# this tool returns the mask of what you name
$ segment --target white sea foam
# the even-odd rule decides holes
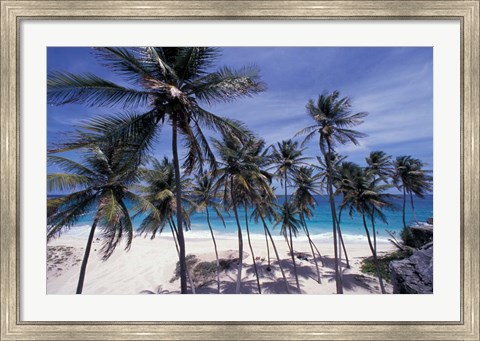
[[[193,230],[185,232],[185,237],[195,239],[210,239],[211,237],[210,231],[206,230]],[[353,243],[358,242],[367,242],[367,237],[363,235],[355,234],[356,235],[348,234],[342,234],[343,238],[345,242]],[[332,233],[322,233],[318,234],[310,234],[312,241],[324,242],[328,242],[333,240]],[[221,239],[236,240],[238,236],[236,232],[224,232],[214,231],[215,238]],[[251,233],[250,238],[254,240],[265,240],[265,234]],[[303,234],[299,234],[295,239],[295,241],[300,241],[307,242],[308,238]],[[284,240],[283,236],[276,233],[272,233],[273,240]],[[382,237],[377,237],[377,243],[388,243],[388,238]],[[247,236],[246,231],[243,231],[243,236],[245,240]]]
[[[91,225],[79,225],[72,227],[63,233],[62,236],[83,239],[87,239],[90,231]],[[196,226],[192,225],[193,229],[185,232],[185,237],[188,239],[210,239],[211,235],[209,230],[199,229],[200,225]],[[343,236],[344,241],[348,243],[360,243],[367,242],[367,239],[365,235],[357,234],[348,234],[344,233]],[[214,230],[214,236],[218,239],[236,240],[238,237],[237,232],[231,232]],[[311,234],[311,239],[315,242],[330,242],[333,240],[332,233],[319,233],[317,234]],[[251,233],[250,238],[254,240],[265,240],[265,235],[263,234],[255,233]],[[307,242],[308,240],[305,234],[299,234],[295,239],[295,241]],[[277,231],[272,231],[272,236],[274,240],[284,240],[283,236],[278,234]],[[377,243],[388,243],[388,238],[384,237],[377,237]],[[97,228],[95,235],[95,237],[101,237],[101,228]],[[247,238],[246,230],[243,230],[243,237],[245,241]],[[171,235],[165,233],[161,236],[171,237]]]

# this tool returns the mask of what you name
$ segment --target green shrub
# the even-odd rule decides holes
[[[191,271],[191,270],[198,261],[199,261],[196,255],[190,254],[188,255],[186,255],[185,260],[186,258],[187,269]],[[181,262],[177,261],[176,266],[173,277],[170,279],[170,283],[172,283],[180,278],[180,263]]]
[[[377,257],[379,265],[380,270],[380,274],[383,279],[389,282],[390,281],[390,277],[389,264],[391,261],[405,259],[411,255],[411,251],[396,251],[383,256]],[[377,276],[376,267],[372,256],[363,260],[361,264],[361,271],[370,275]]]

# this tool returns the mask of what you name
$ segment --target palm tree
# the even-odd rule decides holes
[[[392,167],[391,156],[387,155],[384,151],[372,151],[366,159],[367,167],[365,169],[373,175],[373,180],[376,180],[377,177],[385,183],[388,183],[388,179],[392,176]]]
[[[196,211],[205,211],[208,224],[215,252],[217,269],[216,273],[217,275],[217,288],[219,294],[220,292],[220,265],[217,246],[210,220],[209,207],[213,208],[215,212],[222,222],[225,228],[225,223],[220,208],[220,199],[218,195],[216,179],[213,174],[199,174],[196,178],[191,193],[191,198],[195,205]]]
[[[366,159],[367,166],[366,170],[372,175],[374,183],[377,179],[377,175],[384,183],[388,183],[388,179],[392,176],[392,166],[391,157],[382,151],[372,151]],[[374,244],[376,250],[376,234],[374,220],[375,215],[371,216],[372,229]]]
[[[314,124],[305,128],[297,133],[297,135],[306,135],[302,145],[304,145],[318,134],[319,136],[319,146],[325,162],[326,167],[327,185],[327,192],[329,199],[331,211],[332,221],[334,249],[334,262],[337,294],[343,293],[342,281],[340,276],[337,243],[337,228],[336,209],[334,201],[333,178],[333,170],[330,157],[337,143],[344,144],[350,141],[358,146],[358,139],[365,136],[365,134],[349,129],[363,122],[362,119],[368,114],[363,112],[352,114],[351,109],[350,99],[347,97],[340,98],[340,94],[337,90],[330,94],[324,93],[319,96],[315,103],[312,99],[307,103],[306,108],[307,114],[314,120]]]
[[[148,202],[151,206],[137,205],[133,208],[138,212],[137,215],[144,214],[143,219],[139,227],[140,234],[147,233],[151,233],[151,239],[154,239],[157,233],[160,234],[168,224],[169,229],[170,228],[180,262],[179,232],[174,219],[178,214],[176,200],[176,184],[177,184],[174,166],[168,158],[164,157],[161,162],[156,159],[151,159],[151,169],[141,169],[141,179],[145,185],[137,185],[136,190],[142,194],[145,202]],[[183,204],[181,214],[186,228],[189,229],[190,225],[189,212],[185,209]],[[192,293],[195,293],[195,287],[193,281],[193,277],[187,268],[187,280],[189,281]],[[180,182],[182,187],[186,188],[190,187],[190,180],[183,176]],[[183,202],[188,203],[188,198],[182,197]]]
[[[76,293],[81,294],[83,290],[87,265],[94,236],[97,226],[102,228],[104,243],[100,251],[104,260],[108,259],[122,239],[126,238],[126,245],[125,250],[129,250],[132,242],[133,234],[132,222],[125,201],[129,200],[147,206],[149,205],[127,188],[138,180],[137,168],[139,160],[132,156],[132,150],[127,146],[106,142],[98,144],[91,143],[87,148],[83,148],[82,161],[78,162],[56,155],[48,155],[48,163],[58,167],[68,172],[48,174],[47,181],[49,190],[72,191],[74,192],[57,198],[48,200],[47,217],[47,240],[57,237],[72,226],[83,216],[93,210],[93,221],[88,238],[81,266]]]
[[[337,188],[334,194],[335,197],[339,192],[339,184],[341,187],[341,181],[339,182],[341,178],[342,169],[341,169],[343,162],[347,157],[343,156],[333,151],[330,157],[331,161],[331,165],[333,173],[334,185]],[[338,212],[337,219],[337,229],[339,240],[339,256],[340,262],[339,260],[340,277],[342,273],[341,271],[341,267],[342,249],[345,255],[346,265],[347,268],[350,268],[348,255],[344,241],[341,228],[341,224],[342,208],[340,207]],[[322,186],[327,185],[327,174],[325,161],[321,157],[317,157],[317,160],[320,165],[319,169],[321,170],[320,174],[321,184]]]
[[[353,162],[343,161],[345,158],[338,164],[334,164],[334,182],[336,189],[335,195],[342,195],[342,202],[349,189],[349,180],[358,176],[362,171],[361,167],[354,163]],[[341,205],[339,209],[337,221],[339,234],[345,255],[347,266],[347,268],[350,268],[348,256],[343,240],[340,230],[343,208]]]
[[[413,158],[410,156],[400,156],[396,158],[394,165],[393,183],[396,187],[403,192],[402,219],[403,219],[404,231],[408,229],[405,216],[406,198],[409,193],[412,210],[412,212],[415,222],[416,220],[413,198],[413,194],[414,194],[421,198],[424,198],[425,194],[432,192],[432,177],[428,175],[428,171],[423,169],[424,165],[421,160]]]
[[[353,211],[357,211],[361,215],[369,246],[373,257],[382,294],[386,293],[381,275],[377,257],[377,251],[372,242],[366,221],[366,217],[374,215],[386,223],[386,218],[381,209],[393,207],[388,201],[389,195],[382,192],[392,186],[387,184],[378,185],[369,172],[364,170],[357,166],[358,170],[351,173],[349,178],[344,179],[343,193],[344,195],[341,206],[349,209],[350,216],[353,216]],[[372,218],[372,231],[375,231],[374,222]]]
[[[294,251],[292,234],[296,237],[298,232],[301,228],[302,224],[296,217],[299,213],[298,209],[295,207],[294,203],[290,203],[285,201],[281,207],[281,211],[275,223],[274,228],[280,225],[281,233],[287,241],[287,242],[292,260],[298,293],[301,293],[301,291],[297,273],[296,264],[294,257]],[[288,243],[287,235],[288,234],[290,241]]]
[[[260,195],[256,197],[254,204],[254,209],[252,212],[251,216],[257,224],[259,219],[261,220],[264,227],[264,231],[270,240],[275,253],[280,270],[286,287],[286,292],[290,293],[289,289],[289,285],[277,250],[274,240],[268,227],[266,223],[266,219],[270,221],[273,219],[275,221],[279,219],[276,209],[277,207],[273,201],[275,197],[271,196],[265,192]],[[268,247],[268,239],[267,241],[267,249]],[[270,269],[270,261],[268,265]]]
[[[289,214],[290,210],[288,207],[289,201],[287,189],[291,179],[290,180],[291,173],[295,172],[300,166],[305,164],[305,161],[310,159],[302,156],[304,149],[298,149],[298,142],[289,139],[277,143],[277,146],[272,146],[271,161],[273,165],[274,173],[280,181],[284,188],[284,206],[282,210],[282,214]],[[286,232],[284,235],[290,250],[297,287],[297,288],[300,293],[300,288],[296,268],[295,257],[293,247],[292,231],[288,231],[289,241]],[[287,224],[283,227],[288,228],[295,226],[291,224]],[[289,216],[284,217],[286,221],[290,220]]]
[[[242,268],[243,266],[243,239],[241,226],[238,213],[238,206],[243,204],[242,200],[247,196],[254,199],[260,191],[273,195],[272,191],[268,183],[268,176],[261,170],[259,160],[262,157],[258,151],[263,149],[265,142],[252,136],[245,137],[242,139],[232,134],[223,135],[223,140],[212,139],[214,147],[217,149],[220,159],[216,172],[223,189],[223,200],[227,210],[232,209],[236,220],[239,248],[239,259],[237,277],[236,293],[240,293]]]
[[[78,75],[66,72],[53,72],[48,75],[48,103],[57,105],[71,103],[85,104],[91,106],[105,106],[127,108],[142,108],[140,113],[94,118],[82,128],[86,130],[122,140],[133,136],[141,141],[140,148],[142,152],[148,153],[161,126],[165,123],[170,124],[172,129],[172,150],[176,179],[177,212],[182,212],[182,192],[178,142],[179,135],[183,138],[186,151],[186,157],[183,167],[186,173],[201,167],[206,158],[209,162],[211,167],[215,167],[214,155],[201,128],[206,127],[225,133],[235,132],[241,135],[244,131],[237,121],[219,117],[201,107],[199,103],[228,102],[240,97],[251,96],[265,90],[264,85],[260,82],[257,69],[253,67],[245,67],[235,71],[225,66],[214,72],[209,72],[219,54],[219,49],[208,47],[162,47],[110,48],[96,48],[96,53],[105,65],[132,85],[128,87],[119,85],[89,73]],[[178,213],[177,218],[180,262],[181,293],[187,293],[187,279],[182,215]],[[60,146],[57,150],[77,148],[83,143],[77,140]]]
[[[257,284],[257,286],[259,294],[261,294],[262,293],[261,288],[259,277],[259,275],[256,262],[255,254],[252,246],[249,228],[249,219],[248,212],[249,202],[249,198],[244,196],[243,200],[245,219],[245,225],[247,234],[247,238],[249,246],[250,251],[252,256],[252,261]]]
[[[294,175],[293,181],[296,187],[296,189],[293,194],[293,205],[298,208],[299,212],[300,221],[306,234],[311,249],[312,255],[317,271],[317,279],[318,283],[321,283],[320,273],[317,260],[314,250],[314,244],[310,236],[309,230],[305,218],[309,219],[313,216],[312,209],[317,203],[313,195],[319,195],[320,193],[318,184],[318,180],[321,174],[313,174],[313,167],[301,166]],[[323,259],[320,253],[318,254],[324,267]]]

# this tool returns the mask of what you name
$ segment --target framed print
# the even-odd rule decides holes
[[[2,1],[1,100],[1,339],[369,339],[388,340],[449,339],[474,340],[479,338],[479,47],[479,1],[180,1]]]

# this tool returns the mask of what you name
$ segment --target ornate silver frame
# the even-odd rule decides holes
[[[479,285],[480,281],[479,260],[480,193],[479,136],[480,129],[479,30],[480,4],[478,0],[470,1],[410,1],[406,0],[384,1],[199,1],[5,1],[1,0],[1,118],[0,238],[1,312],[0,336],[1,340],[81,340],[105,340],[124,339],[133,340],[174,339],[235,340],[260,339],[281,340],[292,339],[311,340],[315,339],[430,340],[476,340],[480,339],[479,306]],[[457,323],[447,322],[364,322],[276,322],[272,323],[248,322],[163,322],[159,323],[141,322],[24,322],[19,319],[19,176],[19,127],[19,25],[22,20],[51,19],[203,19],[267,19],[364,20],[393,19],[408,20],[423,19],[460,20],[462,28],[461,71],[462,134],[461,138],[462,196],[461,200],[462,236],[461,321]]]

